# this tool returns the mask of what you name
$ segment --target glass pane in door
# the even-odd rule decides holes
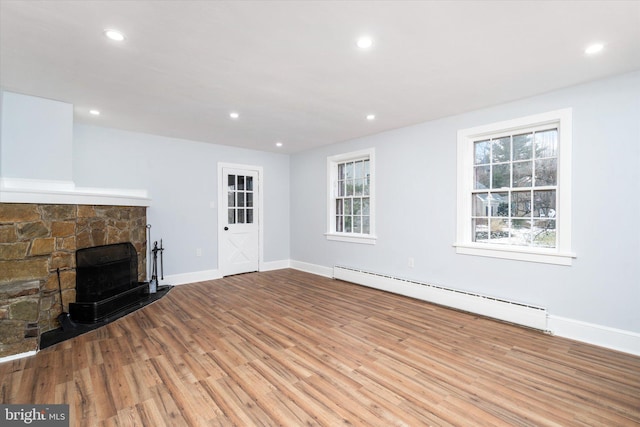
[[[254,192],[255,177],[248,175],[236,175],[232,174],[227,176],[227,206],[228,210],[227,215],[227,224],[253,224],[255,221],[255,200],[254,195],[258,193]]]

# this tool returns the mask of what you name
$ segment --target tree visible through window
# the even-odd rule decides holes
[[[571,109],[564,109],[458,131],[457,240],[455,244],[457,253],[568,265],[574,256],[571,252],[571,153],[572,134]]]
[[[554,127],[538,131],[532,131],[510,135],[484,139],[474,141],[474,188],[471,195],[472,201],[472,225],[473,241],[491,243],[556,248],[556,220],[558,129]]]

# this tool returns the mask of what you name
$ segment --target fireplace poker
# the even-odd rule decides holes
[[[164,280],[163,269],[163,253],[164,249],[163,246],[163,242],[161,238],[160,243],[160,249],[159,247],[160,255],[160,264],[161,276],[161,280]]]
[[[147,262],[147,270],[148,278],[151,278],[152,274],[152,269],[151,271],[152,266],[150,262],[151,257],[152,253],[151,242],[151,224],[147,224],[146,227],[148,231],[148,236],[147,240],[146,245],[148,249],[148,254],[149,256]]]

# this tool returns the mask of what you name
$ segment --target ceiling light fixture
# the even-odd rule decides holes
[[[283,145],[283,143],[281,142],[276,142],[276,146],[278,147],[282,147]]]
[[[99,116],[100,115],[100,111],[98,110],[93,109],[89,111],[90,114],[95,116]]]
[[[368,121],[372,121],[376,119],[374,118],[377,117],[373,114],[368,114],[366,117],[366,118]]]
[[[104,32],[105,36],[110,39],[116,41],[121,42],[125,40],[125,35],[121,32],[117,30],[113,29],[105,29]]]
[[[371,47],[373,43],[373,41],[370,37],[366,36],[361,36],[357,41],[357,46],[362,49],[367,49]]]
[[[229,115],[230,118],[234,119],[238,119],[239,117],[239,113],[235,112],[231,112]]]
[[[595,43],[590,45],[584,50],[585,54],[589,55],[593,55],[602,51],[604,47],[605,46],[601,43]]]

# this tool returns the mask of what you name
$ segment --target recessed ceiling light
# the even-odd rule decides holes
[[[282,147],[283,145],[283,143],[281,142],[276,142],[276,146],[278,147]]]
[[[601,43],[595,43],[590,45],[586,48],[584,52],[588,55],[592,55],[601,52],[605,46]]]
[[[234,119],[238,119],[239,117],[239,113],[235,112],[231,112],[229,115],[230,118]]]
[[[100,111],[98,110],[93,109],[89,111],[90,114],[95,116],[99,116],[100,115]]]
[[[117,30],[113,29],[105,29],[104,32],[105,36],[110,39],[115,41],[119,41],[120,42],[125,40],[125,35],[121,32]]]
[[[373,43],[373,41],[370,37],[366,36],[361,36],[357,41],[357,46],[362,49],[367,49],[371,47]]]
[[[374,118],[377,117],[373,114],[368,114],[366,117],[366,118],[368,121],[372,121],[376,119]]]

